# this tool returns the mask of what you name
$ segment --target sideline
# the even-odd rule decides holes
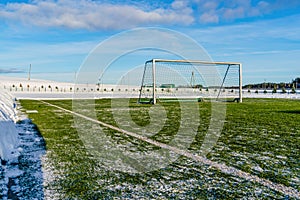
[[[218,163],[201,156],[192,154],[192,153],[168,145],[148,138],[122,129],[92,118],[83,115],[66,109],[56,105],[51,104],[42,100],[38,100],[41,102],[49,106],[54,107],[82,118],[98,124],[114,130],[125,134],[149,143],[158,147],[166,149],[183,156],[190,158],[194,160],[213,167],[219,170],[224,173],[242,178],[252,182],[258,183],[265,186],[282,193],[291,197],[298,198],[300,197],[300,192],[293,188],[272,182],[266,179],[251,174],[227,165]]]

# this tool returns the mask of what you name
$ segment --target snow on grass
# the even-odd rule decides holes
[[[9,91],[5,90],[1,86],[0,91],[0,158],[1,162],[0,175],[0,199],[30,199],[34,198],[39,199],[43,199],[43,175],[41,165],[40,157],[45,149],[45,145],[42,137],[38,135],[37,129],[30,121],[21,116],[17,109],[17,103],[15,98]],[[2,79],[0,83],[3,83]]]
[[[0,174],[0,199],[44,199],[44,190],[43,186],[44,178],[44,173],[42,169],[42,157],[45,153],[45,143],[43,139],[39,134],[35,125],[31,123],[31,121],[27,119],[24,119],[19,121],[16,125],[16,129],[18,133],[18,138],[16,146],[16,150],[14,153],[14,159],[10,159],[1,167]]]
[[[24,107],[29,110],[28,114],[38,126],[41,131],[41,136],[29,121],[24,121],[16,126],[19,133],[12,158],[0,170],[0,199],[6,199],[14,197],[21,199],[35,198],[39,199],[88,198],[149,198],[158,199],[177,198],[182,199],[207,198],[292,198],[292,197],[257,183],[246,180],[232,174],[228,174],[184,157],[180,158],[169,166],[163,169],[143,174],[135,175],[119,172],[112,172],[105,169],[90,156],[85,151],[79,139],[72,120],[72,116],[54,109],[47,108],[36,101],[23,101]],[[276,184],[281,184],[299,191],[299,157],[297,146],[299,146],[299,102],[288,100],[262,99],[246,99],[244,104],[228,104],[227,117],[222,135],[214,149],[208,156],[210,160],[225,164],[270,181]],[[24,86],[22,91],[11,91],[20,98],[72,98],[72,93],[67,84],[51,82],[51,88],[57,86],[66,89],[57,91],[50,89],[47,81],[32,81],[28,92]],[[196,152],[203,139],[203,135],[206,131],[206,125],[209,121],[209,105],[202,103],[200,110],[203,124],[199,128],[195,143],[191,145],[190,149]],[[114,124],[109,103],[104,100],[97,100],[96,110],[99,120]],[[1,108],[5,120],[16,121],[11,97],[7,99]],[[251,93],[246,96],[253,98],[274,98],[299,99],[300,94],[259,94]],[[132,151],[137,151],[139,146],[147,150],[151,149],[151,145],[138,145],[129,138],[125,137],[121,134],[106,130],[107,135],[114,135],[121,143],[133,142]],[[144,108],[142,104],[140,108],[132,107],[132,117],[140,124],[147,124],[148,120],[147,112],[141,118],[141,114]],[[20,80],[13,82],[9,79],[6,85],[0,85],[1,89],[5,87],[9,91],[13,84],[19,88]],[[67,109],[71,109],[71,101],[50,101]],[[100,91],[97,97],[111,97],[111,91],[104,92]],[[163,132],[158,139],[168,142],[168,132]],[[93,92],[82,92],[82,97],[95,98]],[[115,94],[114,97],[126,97],[125,93]],[[46,91],[37,89],[42,85],[47,86]],[[28,81],[23,79],[21,85],[26,86]],[[44,138],[47,143],[47,152],[43,142]],[[128,108],[121,108],[120,112],[128,111]],[[165,130],[173,128],[166,125]]]
[[[56,177],[48,182],[48,194],[59,193],[61,198],[89,198],[160,199],[201,199],[205,198],[224,199],[245,198],[261,199],[265,198],[276,199],[292,199],[296,197],[269,187],[257,181],[251,181],[243,176],[249,174],[276,185],[283,185],[290,188],[299,194],[298,152],[299,140],[299,101],[292,100],[258,99],[245,99],[244,104],[228,103],[227,117],[222,134],[216,146],[207,158],[217,163],[224,164],[235,170],[247,172],[240,176],[235,173],[226,173],[221,170],[183,156],[165,168],[142,174],[133,174],[116,171],[109,171],[91,155],[86,152],[73,125],[72,115],[53,107],[47,106],[40,101],[22,101],[22,105],[29,110],[38,110],[38,113],[29,114],[38,126],[47,143],[47,158],[53,168],[49,168]],[[201,121],[195,141],[191,146],[190,150],[195,153],[199,151],[210,117],[210,104],[202,101],[200,111]],[[130,146],[130,151],[143,151],[151,153],[152,146],[112,130],[105,128],[105,133],[121,144],[135,144]],[[115,124],[111,111],[110,99],[96,100],[96,109],[98,119],[109,124]],[[148,105],[137,105],[133,99],[131,117],[138,123],[147,121],[148,117],[143,111]],[[61,101],[46,101],[66,109],[71,109],[72,101],[60,100]],[[176,121],[177,117],[174,103],[165,103],[170,112],[170,122]],[[165,131],[157,135],[164,136],[177,130],[175,126],[168,126],[163,130],[171,129],[169,133]],[[170,137],[155,137],[162,142],[168,143]],[[120,108],[120,113],[128,110]]]

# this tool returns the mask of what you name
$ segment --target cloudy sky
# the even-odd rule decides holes
[[[244,83],[271,81],[290,81],[300,74],[300,0],[171,0],[161,1],[153,0],[149,1],[143,0],[112,0],[18,0],[12,1],[0,0],[0,75],[6,75],[25,76],[30,64],[32,64],[32,74],[37,78],[46,78],[60,80],[72,80],[73,75],[78,69],[91,50],[95,48],[98,44],[116,34],[133,28],[146,27],[157,27],[171,29],[187,35],[203,46],[214,61],[227,61],[242,62],[244,69]]]

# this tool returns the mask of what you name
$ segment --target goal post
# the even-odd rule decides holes
[[[242,102],[242,64],[235,62],[214,62],[194,60],[179,60],[157,59],[153,59],[145,62],[139,96],[138,103],[149,103],[156,104],[158,100],[163,101],[174,98],[186,100],[207,98],[211,99]]]

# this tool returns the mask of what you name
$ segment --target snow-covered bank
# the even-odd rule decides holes
[[[14,98],[12,95],[5,91],[0,89],[0,158],[3,160],[8,160],[12,158],[16,143],[17,143],[17,139],[18,133],[16,128],[15,123],[17,120]]]
[[[0,88],[9,92],[18,99],[61,99],[84,98],[110,98],[114,97],[123,98],[128,98],[133,96],[138,98],[140,86],[134,85],[120,85],[118,86],[110,84],[78,84],[63,82],[58,82],[46,80],[34,80],[36,79],[29,80],[24,78],[20,78],[0,76]],[[76,94],[74,97],[74,93]]]
[[[0,87],[0,156],[1,163],[0,170],[0,199],[6,200],[7,199],[44,199],[44,174],[42,168],[42,157],[45,153],[45,143],[43,139],[39,134],[35,125],[31,123],[31,121],[24,116],[20,116],[21,113],[16,112],[17,103],[15,100],[16,96],[6,87],[5,82],[1,76]]]
[[[39,80],[35,79],[29,80],[25,78],[20,78],[0,76],[0,89],[6,90],[8,92],[18,99],[61,99],[84,98],[93,98],[97,99],[106,98],[138,98],[139,94],[140,86],[136,85],[125,85],[99,84],[78,84],[63,82],[58,82],[46,80]],[[157,91],[157,96],[161,98],[176,97],[182,98],[196,97],[195,96],[206,98],[215,98],[218,93],[212,90],[207,91],[205,90],[195,92],[193,88],[191,92],[190,90],[185,88],[169,89],[159,88]],[[263,89],[243,89],[243,98],[273,98],[296,99],[300,99],[300,90],[298,89],[295,94],[291,94],[291,89],[286,89],[286,94],[279,91],[276,93],[272,93],[272,90],[267,90],[266,94]],[[230,89],[223,93],[227,98],[235,98],[239,96],[237,89],[233,90]],[[148,93],[148,95],[152,94],[150,89]]]
[[[253,90],[247,91],[249,90],[243,90],[243,97],[246,98],[269,98],[286,99],[300,99],[300,90],[296,90],[296,93],[291,93],[291,91],[287,91],[286,93],[279,92],[275,93],[272,93],[272,90],[267,90],[267,93],[264,92],[264,90]]]
[[[28,119],[23,119],[16,124],[16,128],[18,133],[18,141],[16,146],[16,150],[14,159],[7,160],[7,163],[0,168],[0,199],[6,200],[7,199],[44,199],[44,184],[48,184],[44,181],[44,177],[48,177],[47,174],[45,175],[42,165],[50,166],[48,164],[43,162],[44,156],[46,152],[46,146],[44,140],[37,130],[37,127]]]

